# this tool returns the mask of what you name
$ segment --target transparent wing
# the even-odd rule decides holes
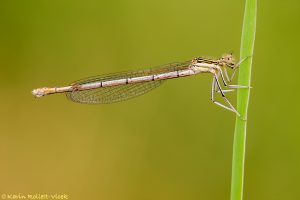
[[[120,85],[107,87],[101,87],[96,89],[75,91],[70,92],[66,93],[67,97],[71,100],[75,102],[91,104],[102,104],[113,103],[125,100],[144,94],[161,85],[165,80],[160,80],[158,81],[153,81],[138,83],[133,83],[124,85]],[[112,74],[91,77],[74,82],[73,85],[78,85],[102,81],[117,80],[117,79],[138,77],[143,76],[169,72],[187,68],[190,62],[184,62],[180,63],[175,63],[161,66],[145,70],[131,71]]]
[[[185,61],[187,62],[173,63],[167,64],[160,66],[144,70],[137,70],[121,72],[109,74],[100,75],[81,79],[72,83],[72,85],[78,85],[95,82],[115,80],[125,78],[130,78],[142,76],[157,74],[161,73],[165,73],[188,68],[191,61]]]
[[[70,92],[66,94],[69,99],[75,102],[91,104],[102,104],[113,103],[125,100],[144,94],[157,87],[160,86],[163,81],[153,81],[149,82],[131,84],[114,86],[108,87],[104,87],[90,90],[86,90]]]

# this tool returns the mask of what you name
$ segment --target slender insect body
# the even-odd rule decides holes
[[[155,80],[155,79],[154,75],[150,75],[148,76],[137,77],[129,78],[128,79],[127,83],[138,83],[147,81],[151,81]]]
[[[194,69],[196,73],[209,73],[216,74],[217,72],[217,71],[221,70],[220,67],[220,66],[213,64],[201,63],[197,63],[193,65],[193,69]]]
[[[99,85],[101,85],[101,87],[113,86],[120,85],[124,85],[128,83],[128,80],[124,78],[125,79],[112,80],[108,81],[98,82]],[[97,88],[96,86],[95,88]]]
[[[55,88],[55,92],[60,93],[67,91],[72,91],[73,90],[72,86],[67,86],[65,87],[57,87]]]
[[[178,76],[178,75],[177,71],[173,71],[175,72],[171,72],[159,74],[154,75],[154,81],[159,80],[169,79],[173,78],[177,78]]]
[[[184,70],[180,70],[178,71],[179,77],[191,76],[192,75],[196,74],[195,71],[191,68],[192,69]]]
[[[193,69],[187,69],[185,70],[179,70],[172,72],[157,74],[146,76],[118,79],[117,80],[101,81],[96,82],[81,84],[83,85],[74,85],[74,90],[82,90],[93,89],[103,87],[109,87],[121,85],[130,84],[142,83],[145,82],[162,80],[175,78],[193,75],[199,73],[197,70]]]
[[[227,99],[222,89],[218,80],[220,74],[225,87],[227,86],[223,74],[224,72],[225,76],[230,83],[226,69],[226,67],[235,70],[240,63],[236,65],[231,54],[228,54],[216,60],[203,58],[197,58],[190,61],[179,63],[166,65],[148,70],[127,72],[119,73],[110,75],[98,76],[81,80],[74,83],[69,86],[48,88],[46,87],[33,90],[32,94],[38,97],[56,93],[66,93],[68,98],[73,101],[77,102],[94,104],[95,103],[111,103],[128,99],[145,93],[159,86],[164,80],[189,76],[201,73],[211,73],[214,75],[212,85],[212,96],[211,98],[214,103],[222,107],[232,111],[238,114],[237,112]],[[214,93],[219,91],[222,95],[222,96],[229,107],[222,104],[214,100]],[[218,91],[214,90],[218,87]]]

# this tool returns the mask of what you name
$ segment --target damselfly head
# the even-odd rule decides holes
[[[232,54],[225,54],[221,57],[220,62],[220,64],[223,64],[223,66],[228,66],[226,67],[234,68],[235,62],[235,60]]]

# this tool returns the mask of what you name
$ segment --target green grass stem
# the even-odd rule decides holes
[[[241,117],[236,117],[236,122],[235,127],[233,147],[232,169],[231,190],[231,200],[242,200],[243,198],[244,167],[246,140],[247,117],[248,103],[249,105],[250,88],[248,89],[238,89],[237,98],[237,111],[240,113]],[[245,0],[245,7],[243,25],[241,42],[240,53],[240,60],[249,56],[253,55],[255,37],[256,27],[257,0]],[[239,70],[238,85],[250,86],[251,74],[252,57],[248,57],[241,65]]]

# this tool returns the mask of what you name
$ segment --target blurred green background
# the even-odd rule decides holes
[[[106,73],[145,68],[171,62],[182,61],[199,56],[212,56],[217,57],[232,50],[238,58],[244,4],[243,0],[222,1],[218,0],[204,1],[188,0],[182,1],[160,0],[145,1],[133,0],[101,1],[0,1],[0,113],[0,194],[67,194],[70,199],[140,200],[192,199],[229,199],[230,189],[232,147],[235,115],[215,105],[210,100],[211,76],[203,75],[169,81],[149,94],[121,103],[96,106],[77,104],[66,100],[63,94],[36,99],[29,92],[34,88],[46,86],[62,86],[81,78]],[[256,44],[253,63],[252,84],[253,88],[250,100],[245,173],[245,199],[266,200],[288,199],[293,200],[300,199],[300,183],[299,78],[300,67],[298,63],[300,38],[300,1],[296,0],[281,1],[259,1]],[[230,95],[231,99],[235,102],[235,95]]]

